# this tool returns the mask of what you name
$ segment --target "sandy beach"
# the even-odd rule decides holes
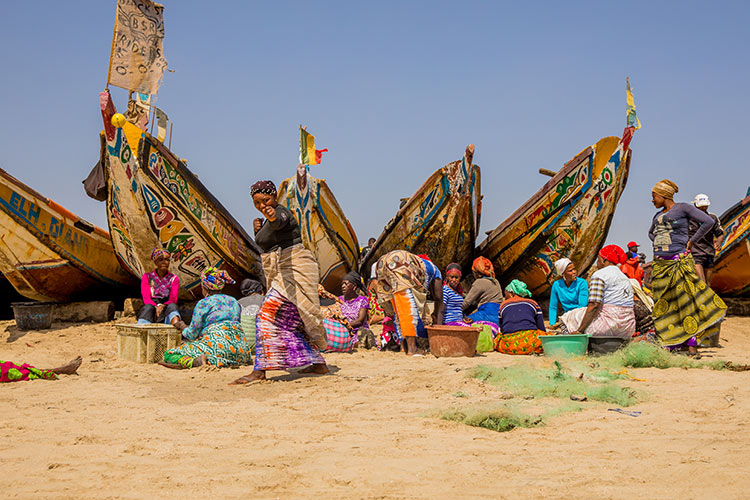
[[[2,384],[2,471],[0,483],[5,498],[184,498],[188,496],[228,498],[336,498],[361,499],[510,498],[747,498],[750,485],[750,373],[696,369],[632,369],[631,375],[646,381],[626,383],[648,396],[645,401],[627,409],[643,412],[638,418],[609,411],[610,403],[583,403],[584,411],[550,418],[544,426],[501,433],[438,419],[435,415],[444,410],[499,402],[499,391],[465,375],[475,365],[550,364],[545,357],[515,357],[494,353],[472,358],[408,358],[402,354],[371,351],[326,355],[334,374],[320,377],[269,371],[271,381],[244,388],[226,385],[251,369],[176,371],[118,360],[114,324],[55,324],[50,331],[19,332],[13,321],[0,322],[1,359],[43,367],[57,366],[80,354],[85,359],[78,376],[63,376],[59,380]],[[750,363],[750,318],[729,318],[722,329],[723,348],[704,350],[704,358]]]

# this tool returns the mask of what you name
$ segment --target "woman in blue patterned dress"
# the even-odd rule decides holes
[[[165,352],[163,366],[179,369],[191,368],[207,364],[220,367],[244,365],[251,361],[250,348],[247,343],[240,323],[241,307],[233,297],[220,293],[226,283],[234,283],[227,273],[210,266],[201,275],[202,288],[204,296],[195,307],[191,323],[182,331],[182,335],[188,342]]]

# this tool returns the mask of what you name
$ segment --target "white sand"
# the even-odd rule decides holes
[[[272,381],[248,387],[226,385],[251,369],[176,371],[117,360],[113,325],[59,325],[46,332],[19,332],[13,322],[0,322],[0,358],[44,368],[59,365],[81,354],[84,359],[79,376],[63,376],[60,380],[0,384],[0,443],[0,490],[5,498],[312,498],[380,499],[539,498],[653,498],[750,498],[750,372],[670,369],[629,370],[632,375],[647,381],[629,383],[650,395],[648,400],[629,409],[643,412],[636,418],[607,411],[612,405],[585,402],[585,411],[552,418],[544,427],[499,433],[425,416],[431,411],[497,402],[498,391],[466,377],[464,369],[480,364],[549,363],[543,358],[505,356],[497,353],[471,358],[408,358],[402,354],[370,351],[326,356],[335,374],[321,377],[269,372]],[[722,331],[724,349],[703,351],[709,356],[750,364],[750,318],[729,318]]]

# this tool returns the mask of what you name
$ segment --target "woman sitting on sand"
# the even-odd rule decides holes
[[[586,307],[588,303],[588,284],[584,279],[577,277],[577,269],[570,259],[566,258],[558,259],[554,264],[555,270],[561,278],[553,282],[552,286],[548,311],[549,324],[554,325],[558,322],[558,311],[561,314],[580,307]]]
[[[597,271],[592,275],[589,291],[589,301],[588,306],[571,310],[562,316],[563,332],[573,334],[584,333],[595,338],[616,338],[626,340],[630,339],[635,331],[635,319],[633,305],[633,290],[629,279],[617,266],[626,260],[625,252],[618,245],[608,245],[601,249],[598,255]]]
[[[290,211],[277,203],[277,190],[272,181],[264,180],[252,184],[250,192],[255,208],[265,216],[265,220],[258,218],[254,220],[255,241],[263,251],[262,260],[268,291],[256,321],[256,354],[253,372],[234,381],[235,385],[252,383],[265,380],[267,370],[280,370],[308,366],[299,373],[328,374],[329,370],[319,350],[328,348],[318,292],[319,270],[314,255],[303,246],[298,223]]]
[[[499,313],[500,305],[503,299],[503,292],[499,283],[495,278],[494,268],[489,259],[480,256],[475,259],[472,265],[472,270],[475,280],[465,298],[462,306],[463,312],[467,319],[465,321],[470,323],[479,322],[490,324],[497,328],[499,324]]]
[[[255,327],[256,317],[264,299],[263,290],[263,286],[259,281],[252,279],[244,279],[240,285],[240,289],[242,296],[238,301],[241,308],[241,318],[240,322],[248,345],[252,352],[255,347],[255,337],[256,339]]]
[[[77,370],[80,366],[82,362],[81,355],[66,364],[56,368],[48,369],[40,369],[28,364],[18,365],[13,363],[0,360],[0,383],[23,381],[40,379],[49,380],[56,380],[58,375],[70,375],[77,374]]]
[[[165,352],[163,366],[180,369],[191,368],[207,364],[219,367],[236,366],[249,363],[251,359],[250,348],[247,343],[240,322],[241,308],[237,300],[230,296],[221,293],[225,283],[235,283],[225,271],[210,267],[203,271],[201,278],[203,297],[195,306],[191,323],[182,331],[182,335],[188,342]]]
[[[538,337],[546,333],[542,311],[538,304],[531,298],[531,293],[524,282],[514,279],[507,286],[505,290],[505,299],[500,308],[500,330],[501,334],[496,336],[494,346],[496,351],[506,354],[533,354],[542,352],[542,344]]]
[[[462,307],[464,300],[464,293],[460,283],[462,275],[460,264],[452,263],[447,266],[445,274],[447,279],[443,285],[443,301],[445,309],[444,316],[444,324],[448,325],[457,324],[464,324],[463,317]]]
[[[693,243],[699,241],[713,229],[714,221],[710,215],[687,203],[674,203],[673,196],[678,190],[677,184],[665,178],[652,188],[652,202],[656,208],[661,209],[654,217],[648,234],[653,243],[652,289],[654,302],[653,315],[656,332],[661,343],[671,349],[687,346],[690,355],[697,355],[697,345],[725,315],[728,306],[697,276],[693,258],[690,253]],[[692,238],[688,237],[690,220],[701,224]]]
[[[342,295],[338,297],[342,313],[347,319],[352,328],[352,332],[355,344],[363,348],[369,349],[375,346],[374,336],[369,327],[369,313],[370,305],[366,292],[361,276],[355,271],[350,271],[343,279],[341,287],[342,291]]]
[[[177,305],[179,286],[179,279],[176,275],[169,272],[170,258],[170,253],[166,250],[156,247],[150,255],[155,264],[155,270],[143,274],[141,282],[141,291],[144,304],[138,313],[138,324],[159,323],[172,324],[182,330],[186,325],[181,320]]]

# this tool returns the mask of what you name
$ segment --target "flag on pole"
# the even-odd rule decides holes
[[[634,102],[634,98],[631,89],[628,76],[626,78],[626,98],[627,106],[626,104],[627,112],[627,126],[635,129],[636,130],[641,128],[641,125],[636,113],[636,108]]]
[[[315,137],[309,133],[300,125],[300,163],[307,165],[315,165],[320,164],[323,152],[328,152],[328,148],[319,150],[315,149]]]
[[[167,132],[167,124],[169,120],[165,112],[159,108],[155,107],[154,109],[156,118],[157,128],[157,138],[159,142],[164,142]]]
[[[163,55],[163,41],[164,35],[163,6],[150,0],[118,0],[109,71],[107,83],[136,92],[149,95],[156,94],[164,72],[167,68],[167,62]]]

